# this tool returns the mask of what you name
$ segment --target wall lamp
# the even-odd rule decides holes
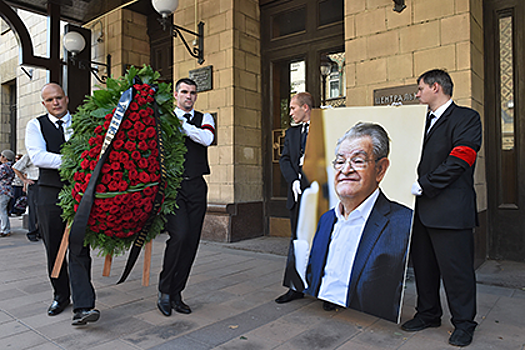
[[[105,84],[108,77],[110,77],[111,71],[111,55],[107,54],[106,63],[102,63],[93,61],[85,60],[80,60],[76,58],[76,55],[82,51],[85,47],[86,43],[84,37],[79,33],[75,31],[70,31],[64,35],[63,42],[64,46],[67,51],[71,53],[70,59],[73,64],[77,63],[79,68],[85,70],[90,70],[93,75],[94,75],[98,82]],[[102,76],[98,75],[99,70],[98,66],[105,66],[107,75]]]
[[[178,0],[152,0],[152,7],[163,17],[159,19],[159,21],[164,29],[168,26],[173,37],[179,37],[190,55],[198,60],[198,64],[204,63],[203,52],[204,23],[201,21],[198,25],[198,33],[189,30],[171,23],[167,23],[170,15],[174,13],[178,6]],[[196,37],[196,38],[193,42],[193,46],[198,46],[191,49],[181,32],[185,32]]]
[[[395,4],[393,10],[400,13],[406,8],[405,1],[406,0],[393,0]]]

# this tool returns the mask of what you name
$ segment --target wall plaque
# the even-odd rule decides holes
[[[417,84],[413,84],[382,89],[374,90],[374,106],[397,105],[412,105],[419,104],[419,101],[416,97],[418,86]]]
[[[189,71],[189,78],[195,81],[197,85],[197,92],[201,92],[213,89],[213,73],[212,66],[203,67]]]

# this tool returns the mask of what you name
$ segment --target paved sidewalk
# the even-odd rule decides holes
[[[71,327],[71,306],[58,316],[48,318],[46,311],[53,296],[46,272],[44,250],[40,242],[34,243],[27,240],[19,218],[11,218],[14,235],[0,239],[0,349],[72,349],[114,350],[161,349],[237,349],[241,350],[288,349],[455,349],[448,345],[448,337],[453,328],[446,313],[442,327],[414,333],[403,332],[396,324],[351,310],[323,311],[321,302],[308,298],[281,305],[272,301],[286,290],[281,285],[285,256],[242,250],[240,246],[202,242],[184,297],[193,310],[191,315],[174,314],[165,318],[156,308],[157,282],[166,235],[159,236],[154,242],[150,286],[141,286],[142,255],[127,282],[115,286],[125,263],[125,257],[115,258],[110,278],[100,276],[105,258],[93,256],[93,278],[98,297],[97,307],[101,312],[101,319],[96,323],[83,327]],[[525,290],[478,284],[478,328],[470,349],[525,349]],[[414,313],[415,290],[413,281],[408,281],[404,301],[402,321],[409,319]]]

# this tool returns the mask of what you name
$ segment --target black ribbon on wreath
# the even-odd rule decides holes
[[[158,141],[160,172],[160,179],[157,193],[154,199],[152,213],[141,230],[137,235],[133,244],[123,272],[117,284],[123,283],[127,278],[132,270],[136,262],[147,237],[147,235],[155,218],[155,215],[158,214],[164,199],[166,184],[167,173],[165,163],[165,154],[161,128],[160,123],[160,114],[158,108],[157,100],[153,100],[153,105],[154,113],[156,124],[156,129]],[[156,90],[155,86],[151,87]]]
[[[114,137],[118,130],[126,112],[134,96],[134,89],[131,87],[122,94],[113,116],[109,127],[106,133],[100,156],[89,182],[80,202],[71,227],[69,239],[69,248],[75,255],[79,255],[84,245],[85,233],[95,196],[95,188],[103,166],[109,154]],[[138,77],[136,77],[134,83],[138,83]]]

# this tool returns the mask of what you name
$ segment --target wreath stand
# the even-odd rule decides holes
[[[71,224],[68,224],[63,235],[59,250],[57,255],[53,269],[51,275],[52,278],[58,278],[65,256],[69,243],[69,235],[71,227]],[[142,280],[142,286],[149,286],[151,263],[152,245],[152,241],[145,243],[144,262]],[[112,260],[112,254],[106,255],[102,275],[105,277],[109,277],[110,275]]]

